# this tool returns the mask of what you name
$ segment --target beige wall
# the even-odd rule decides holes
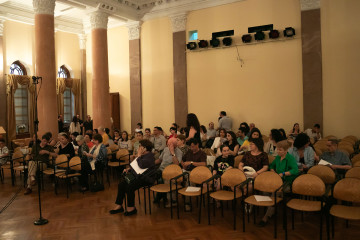
[[[241,121],[254,122],[267,136],[271,128],[284,128],[287,132],[296,121],[303,126],[303,117],[301,43],[300,39],[245,46],[239,46],[238,51],[245,64],[237,60],[237,48],[210,50],[202,52],[191,52],[187,54],[189,111],[196,113],[201,123],[207,126],[210,120],[216,122],[221,110],[227,111],[228,115],[234,119],[233,130],[237,129]],[[234,29],[236,33],[232,40],[240,44],[242,35],[246,33],[248,27],[274,23],[274,28],[281,30],[289,26],[296,28],[297,38],[300,38],[300,6],[298,1],[278,0],[263,1],[259,0],[251,0],[198,11],[191,12],[188,17],[187,31],[198,30],[199,39],[211,39],[212,32]]]
[[[35,39],[34,30],[34,26],[6,20],[4,24],[4,31],[3,35],[4,43],[4,52],[5,66],[4,73],[8,74],[10,70],[10,66],[14,61],[19,60],[27,67],[29,68],[28,75],[34,74],[35,54],[34,37]]]
[[[56,73],[64,63],[66,67],[70,68],[72,75],[71,77],[76,78],[80,78],[81,76],[80,54],[79,45],[79,40],[78,35],[64,32],[58,31],[55,34],[55,46],[56,68]]]
[[[141,29],[141,45],[142,85],[143,122],[143,128],[149,127],[160,126],[167,131],[170,126],[174,121],[175,117],[174,106],[173,67],[172,31],[171,23],[169,18],[160,18],[162,19],[151,20],[144,23]]]
[[[118,28],[108,29],[108,48],[109,70],[109,78],[110,92],[119,92],[120,96],[120,126],[121,130],[125,130],[130,132],[131,128],[131,122],[130,99],[130,86],[129,63],[129,48],[128,31],[126,27],[116,27]]]
[[[324,134],[328,135],[332,134],[340,138],[352,134],[360,138],[360,131],[359,124],[360,120],[359,95],[360,83],[359,79],[360,73],[360,50],[359,46],[360,40],[359,24],[360,20],[360,1],[356,0],[323,0],[321,3],[321,13],[323,72],[323,91],[324,113]]]

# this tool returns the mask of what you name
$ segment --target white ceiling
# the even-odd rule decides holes
[[[86,32],[90,28],[89,19],[89,13],[99,8],[110,14],[108,26],[110,28],[127,24],[136,21],[143,21],[154,18],[167,16],[220,5],[241,1],[245,0],[56,0],[55,11],[55,26],[56,30],[64,31],[79,34]],[[0,0],[0,19],[6,19],[30,24],[34,24],[33,0]]]

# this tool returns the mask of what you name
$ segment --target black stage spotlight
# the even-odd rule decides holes
[[[220,40],[217,38],[212,38],[214,39],[210,40],[210,44],[213,48],[221,46],[220,45]]]
[[[187,47],[187,49],[192,50],[196,49],[197,47],[197,46],[196,42],[190,42],[186,45]]]
[[[279,38],[280,34],[278,30],[271,30],[269,33],[269,37],[270,39],[274,39]]]
[[[225,37],[223,40],[223,44],[226,46],[230,46],[232,43],[232,38],[230,37]]]
[[[255,40],[260,41],[264,40],[265,39],[265,35],[264,32],[260,31],[256,32],[255,36]]]
[[[206,40],[200,40],[198,44],[199,48],[204,48],[208,47],[208,41]]]
[[[250,34],[246,34],[242,36],[242,39],[243,43],[250,43],[252,39],[252,35]]]
[[[284,32],[284,36],[287,37],[293,37],[295,34],[295,29],[291,27],[287,27],[283,32]]]

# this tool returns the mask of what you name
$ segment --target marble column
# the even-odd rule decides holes
[[[186,39],[186,21],[187,17],[186,14],[182,14],[178,15],[172,16],[170,18],[172,23],[173,35],[173,53],[174,85],[175,122],[180,126],[186,126],[186,117],[188,113],[188,106],[187,83],[187,66],[185,49]]]
[[[142,122],[142,100],[141,77],[141,49],[140,34],[140,30],[141,22],[137,22],[127,25],[129,36],[129,55],[130,77],[130,94],[131,116],[131,128],[132,130],[136,128],[137,123]]]
[[[4,67],[5,63],[4,58],[4,54],[3,43],[4,45],[3,38],[3,32],[4,20],[0,20],[0,126],[2,126],[5,130],[7,133],[7,115],[6,108],[7,110],[6,101],[6,79],[4,73]]]
[[[85,121],[87,114],[87,92],[86,65],[86,35],[84,34],[79,34],[78,37],[79,37],[80,55],[80,61],[81,67],[80,65],[81,71],[81,97],[82,105],[81,118]]]
[[[92,68],[93,72],[92,87],[92,99],[93,121],[94,128],[103,127],[111,129],[111,123],[110,119],[111,115],[110,110],[109,78],[108,59],[107,32],[108,14],[100,11],[92,12],[90,16],[91,27],[92,49]]]
[[[303,103],[304,125],[304,129],[311,128],[316,123],[323,125],[323,94],[322,71],[322,62],[321,39],[321,29],[320,6],[320,0],[301,0],[301,26],[302,48],[303,84]]]
[[[35,68],[36,70],[34,75],[42,77],[42,83],[40,92],[38,98],[38,105],[39,135],[49,131],[56,135],[58,131],[57,116],[56,82],[55,50],[54,21],[54,16],[55,0],[33,0],[33,4],[35,15]]]

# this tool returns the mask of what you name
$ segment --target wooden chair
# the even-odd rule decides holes
[[[60,163],[60,164],[57,166],[62,167],[66,164],[67,165],[66,169],[67,168],[65,172],[56,173],[55,176],[56,178],[61,179],[66,181],[67,187],[67,199],[69,196],[69,186],[71,189],[70,180],[70,179],[76,177],[80,177],[81,175],[80,170],[81,172],[81,161],[80,157],[76,156],[74,157],[68,161]],[[70,173],[71,170],[76,171],[75,173]]]
[[[106,169],[107,179],[110,187],[109,175],[109,171],[113,170],[111,169],[116,169],[120,171],[121,166],[122,167],[125,167],[130,164],[130,154],[128,150],[126,149],[119,149],[116,153],[116,160],[114,161],[108,161]],[[119,175],[118,173],[117,171],[117,175]],[[109,153],[109,150],[108,148],[108,152]],[[108,154],[108,156],[110,155]],[[110,159],[112,159],[111,157]],[[119,169],[117,169],[118,167]],[[112,156],[112,153],[111,154]]]
[[[224,201],[232,201],[233,205],[234,223],[233,229],[236,230],[236,212],[237,199],[241,197],[241,208],[244,209],[244,191],[243,186],[247,183],[247,179],[243,171],[236,168],[232,168],[225,171],[221,177],[219,183],[221,187],[221,190],[211,193],[209,196],[215,200]],[[210,205],[208,201],[208,222],[210,225]],[[245,212],[243,212],[243,233],[245,230]],[[233,189],[233,191],[225,190],[224,187]],[[222,215],[223,213],[223,204],[221,204],[222,208]],[[240,186],[240,191],[236,189]],[[215,203],[214,205],[214,214],[215,212]]]
[[[354,163],[353,166],[354,167],[360,167],[360,161],[358,161]]]
[[[162,178],[164,181],[168,181],[169,183],[158,184],[151,187],[150,190],[157,193],[170,193],[170,202],[171,214],[171,218],[173,218],[172,201],[172,192],[176,190],[176,201],[178,204],[178,190],[182,188],[182,186],[177,184],[183,181],[183,178],[179,178],[175,180],[174,178],[182,174],[182,169],[178,166],[180,165],[171,164],[164,169],[162,173]],[[179,212],[178,214],[178,219],[179,217]]]
[[[239,155],[235,157],[234,162],[234,168],[238,168],[240,163],[241,162],[244,155]]]
[[[350,146],[354,146],[356,143],[356,141],[351,138],[342,138],[340,143],[344,143],[342,144],[346,143],[352,145]]]
[[[56,196],[57,194],[58,179],[63,179],[67,181],[69,180],[65,177],[61,177],[64,175],[66,175],[66,172],[69,171],[69,161],[66,155],[58,155],[54,163],[54,169],[51,170],[53,171],[55,178],[55,187],[54,189]],[[57,172],[55,171],[59,168],[61,168],[62,172]],[[67,188],[67,198],[68,196],[68,186]]]
[[[183,195],[183,197],[187,196],[191,198],[192,197],[200,197],[199,210],[199,217],[198,221],[200,224],[201,218],[201,209],[202,205],[203,197],[204,194],[208,193],[209,189],[203,187],[206,182],[212,175],[210,169],[204,166],[199,166],[195,168],[190,172],[191,173],[185,172],[174,179],[177,180],[178,178],[187,176],[188,187],[192,184],[200,185],[200,190],[199,190],[195,192],[186,192],[187,188],[183,188],[178,191],[179,194]],[[177,208],[179,208],[179,204],[177,204]],[[176,210],[179,212],[179,209]],[[191,205],[191,200],[190,203]]]
[[[308,174],[312,174],[317,176],[321,179],[322,179],[325,184],[328,185],[332,185],[334,184],[336,180],[336,176],[334,170],[327,166],[321,165],[315,165],[308,170]]]
[[[360,167],[354,167],[350,169],[346,172],[345,177],[346,178],[356,178],[360,179]]]
[[[269,171],[270,172],[266,172],[262,173],[255,178],[253,183],[253,187],[254,191],[258,191],[263,192],[272,193],[271,201],[260,201],[258,202],[255,197],[255,195],[250,196],[245,199],[245,203],[256,206],[263,207],[275,207],[274,224],[274,238],[278,237],[277,236],[277,207],[278,203],[282,201],[282,198],[278,197],[277,194],[279,190],[281,190],[283,183],[282,179],[277,173]],[[256,219],[255,208],[253,208],[254,220],[254,224],[256,223]]]
[[[320,198],[320,200],[310,200],[304,199],[294,198],[287,202],[286,206],[291,209],[292,215],[292,229],[294,229],[294,210],[305,212],[320,212],[321,216],[320,217],[320,240],[322,239],[322,216],[324,213],[326,189],[325,184],[320,178],[315,175],[309,174],[301,175],[294,180],[292,186],[292,193],[307,197],[309,196],[312,197]],[[287,239],[287,220],[286,209],[285,211],[285,219],[284,217],[285,225],[285,239]]]
[[[16,185],[15,184],[15,173],[14,168],[20,166],[24,167],[20,164],[24,164],[24,156],[22,152],[20,151],[15,151],[8,159],[10,160],[7,162],[8,163],[1,166],[2,176],[4,176],[4,169],[6,170],[10,170],[12,182],[12,186]]]
[[[350,145],[339,145],[338,149],[343,151],[349,156],[354,153],[354,148]]]
[[[345,178],[336,183],[334,188],[333,195],[334,198],[342,201],[346,201],[348,204],[345,205],[341,204],[335,204],[331,206],[330,210],[332,230],[332,237],[334,237],[334,217],[336,217],[347,220],[360,220],[360,208],[358,204],[360,203],[360,179],[354,178]],[[349,205],[356,202],[356,206]]]
[[[356,136],[350,135],[348,136],[347,136],[343,139],[351,139],[356,142],[359,140]]]
[[[119,146],[115,144],[113,144],[108,147],[112,152],[115,152],[119,150]]]
[[[359,162],[360,160],[360,154],[356,154],[358,155],[353,156],[351,160],[353,166],[356,162]]]

